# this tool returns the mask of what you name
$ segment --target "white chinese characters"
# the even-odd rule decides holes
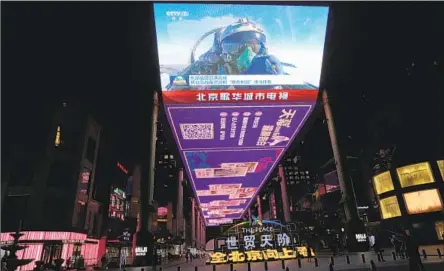
[[[215,93],[199,92],[196,96],[196,101],[201,102],[234,101],[234,102],[249,101],[285,101],[289,99],[289,93],[287,92],[237,92],[231,93],[225,92]]]

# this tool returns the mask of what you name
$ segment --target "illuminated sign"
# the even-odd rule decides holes
[[[291,249],[283,248],[279,251],[276,249],[253,250],[242,252],[235,250],[228,253],[219,252],[209,253],[210,260],[206,263],[211,264],[215,264],[236,263],[258,261],[286,260],[292,259],[296,259],[298,255],[307,256],[307,251],[306,247],[298,247],[296,251]],[[314,255],[312,250],[312,255]]]
[[[148,248],[146,247],[137,247],[136,246],[135,251],[136,256],[146,256],[147,252],[148,252]]]
[[[126,195],[124,191],[118,188],[115,188],[114,191],[114,193],[118,195],[124,199],[126,198]]]
[[[437,161],[438,167],[442,178],[444,181],[444,160],[441,160]]]
[[[119,162],[117,162],[116,166],[123,172],[126,174],[128,173],[128,170]]]
[[[111,194],[110,197],[109,213],[109,217],[112,217],[117,218],[121,220],[124,220],[125,216],[125,208],[126,202],[125,200],[126,196],[124,191],[118,188],[115,188]]]
[[[401,216],[401,212],[399,206],[398,200],[397,200],[396,196],[392,196],[382,199],[380,199],[379,204],[382,218],[385,219]]]
[[[313,110],[317,100],[328,14],[328,7],[316,6],[292,6],[227,4],[155,3],[154,5],[163,101],[166,114],[204,218],[207,225],[230,223],[242,216]]]
[[[56,132],[55,142],[54,143],[55,147],[58,147],[61,143],[61,130],[60,126],[58,126]]]
[[[404,199],[406,204],[408,214],[416,214],[440,211],[443,209],[443,203],[440,196],[438,189],[427,189],[429,190],[424,190],[406,193],[403,194]]]
[[[390,171],[386,171],[373,177],[373,182],[375,190],[377,195],[394,190],[393,182],[390,173]]]
[[[168,210],[166,207],[159,207],[157,211],[157,221],[160,222],[167,222],[167,218]]]
[[[430,183],[434,182],[434,180],[430,165],[427,161],[422,163],[414,164],[402,167],[396,169],[400,183],[402,188],[406,187],[424,184]]]
[[[355,237],[357,241],[358,242],[362,243],[367,242],[367,235],[364,233],[360,233],[362,234],[355,234]]]
[[[210,257],[207,263],[211,264],[234,263],[256,261],[262,261],[294,259],[299,256],[308,256],[307,249],[305,246],[301,246],[296,238],[294,238],[296,228],[293,223],[283,224],[277,221],[265,220],[260,220],[256,217],[252,217],[252,222],[246,221],[238,223],[225,231],[226,238],[225,242],[228,252],[217,251],[209,255]],[[311,250],[311,256],[315,255],[313,250]]]
[[[326,193],[330,193],[335,191],[340,190],[339,180],[338,178],[337,171],[335,170],[333,171],[328,173],[324,175],[324,180]]]

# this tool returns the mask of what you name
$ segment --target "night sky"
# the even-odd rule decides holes
[[[149,3],[22,3],[2,2],[2,155],[7,161],[9,148],[14,144],[32,144],[35,134],[48,134],[40,120],[50,117],[55,108],[63,102],[82,106],[93,114],[102,125],[117,154],[122,157],[122,161],[133,162],[139,154],[136,150],[143,144],[148,124],[146,102],[158,84],[157,61],[155,53],[151,8]],[[343,3],[333,5],[331,30],[327,40],[322,87],[327,88],[331,95],[341,141],[353,152],[357,151],[370,140],[369,124],[380,108],[387,108],[390,114],[383,113],[379,121],[386,131],[398,126],[397,133],[388,132],[380,139],[389,145],[393,140],[386,139],[402,135],[402,142],[437,140],[443,133],[443,85],[444,12],[442,3]],[[331,157],[331,149],[326,127],[321,115],[305,136],[301,151],[314,169]],[[391,115],[395,120],[391,123]]]

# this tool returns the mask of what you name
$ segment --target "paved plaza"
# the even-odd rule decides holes
[[[349,256],[350,264],[347,264],[346,256],[338,256],[334,257],[334,261],[333,270],[371,270],[370,261],[373,260],[377,270],[408,270],[408,261],[400,259],[394,260],[390,254],[384,255],[385,262],[379,262],[376,255],[372,252],[365,252],[360,254],[354,254]],[[178,271],[180,267],[180,271],[195,271],[197,267],[197,271],[230,271],[230,264],[218,265],[214,266],[205,264],[205,260],[201,259],[197,259],[190,263],[186,263],[183,261],[177,262],[173,262],[162,265],[162,271]],[[289,271],[296,270],[330,270],[330,257],[326,255],[321,255],[318,259],[318,266],[315,265],[314,258],[311,263],[304,259],[301,260],[301,267],[299,267],[297,260],[291,260],[285,261],[285,266]],[[427,271],[444,270],[444,258],[440,259],[436,256],[430,256],[423,262]],[[282,271],[282,261],[272,261],[268,263],[268,271]],[[256,271],[265,271],[265,266],[264,262],[250,263],[251,270]],[[233,270],[238,271],[248,271],[248,264],[244,263],[240,264],[233,264]],[[141,271],[142,268],[146,271],[154,271],[151,267],[127,267],[125,271]],[[362,254],[364,254],[367,263],[362,263]],[[158,266],[156,270],[161,270]],[[118,269],[114,269],[113,271],[118,271]]]

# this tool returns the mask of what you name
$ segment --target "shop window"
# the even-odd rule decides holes
[[[373,177],[373,182],[376,194],[378,195],[380,194],[394,190],[393,182],[389,171],[387,171]]]
[[[45,263],[54,264],[54,260],[61,258],[62,250],[62,245],[60,244],[45,244],[43,247],[43,252],[41,260]]]
[[[81,243],[76,243],[73,245],[72,260],[73,261],[75,261],[79,259],[81,255],[82,245]]]
[[[438,221],[436,222],[435,223],[435,229],[438,236],[438,240],[444,240],[444,221]]]
[[[401,212],[399,206],[398,200],[397,200],[396,196],[390,196],[392,197],[385,198],[380,200],[379,202],[381,213],[382,218],[385,219],[397,217],[401,216]]]
[[[440,195],[437,189],[430,189],[426,190],[418,191],[406,193],[403,194],[406,205],[407,211],[410,214],[416,214],[440,211],[443,209],[443,204],[441,200]]]
[[[434,180],[430,165],[427,161],[422,163],[414,164],[402,167],[396,169],[399,180],[402,188],[407,187],[413,186],[430,183],[434,182]]]

